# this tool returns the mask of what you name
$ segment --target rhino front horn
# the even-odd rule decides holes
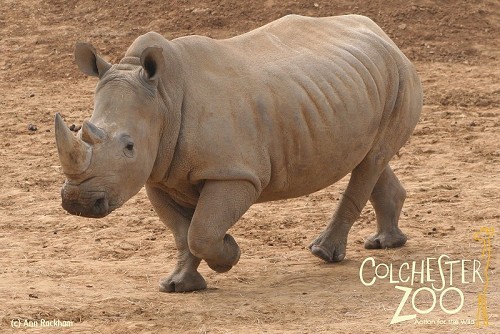
[[[58,112],[55,117],[55,131],[56,143],[61,164],[64,173],[70,175],[77,175],[82,173],[89,167],[92,154],[92,147],[80,139],[75,136],[67,126]]]

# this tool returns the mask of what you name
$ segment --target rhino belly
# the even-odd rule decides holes
[[[370,142],[365,145],[356,147],[346,146],[344,148],[331,145],[324,147],[325,150],[316,150],[311,154],[307,154],[301,158],[284,164],[276,162],[271,164],[271,175],[269,183],[263,190],[259,198],[258,202],[277,200],[298,197],[312,193],[322,189],[338,181],[351,172],[363,159],[371,148]]]

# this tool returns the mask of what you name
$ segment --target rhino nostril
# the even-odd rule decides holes
[[[94,203],[94,208],[96,212],[106,212],[108,209],[107,200],[105,196],[102,197],[97,199],[96,199]]]

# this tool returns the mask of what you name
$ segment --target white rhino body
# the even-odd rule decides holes
[[[219,41],[201,37],[188,37],[174,40],[171,45],[181,54],[185,85],[181,130],[175,157],[171,166],[171,174],[165,185],[174,189],[184,188],[184,200],[194,207],[197,203],[198,191],[190,186],[204,180],[244,179],[250,181],[260,193],[259,202],[301,196],[321,189],[337,181],[354,169],[372,148],[376,137],[385,135],[391,117],[403,119],[393,131],[399,131],[401,138],[392,149],[397,151],[412,131],[418,119],[421,99],[418,77],[407,59],[373,22],[361,16],[315,19],[293,16],[288,16],[254,31],[231,39]],[[402,114],[392,115],[401,88],[415,92],[399,103],[415,104],[412,110],[397,110]],[[137,49],[129,49],[128,54],[141,54],[142,42]]]
[[[350,183],[329,226],[310,246],[312,253],[327,261],[341,261],[344,256],[348,231],[367,201],[371,200],[377,213],[378,233],[367,240],[366,248],[401,246],[407,240],[396,224],[406,194],[387,163],[408,139],[417,123],[422,105],[422,92],[419,79],[411,63],[374,22],[365,17],[353,15],[327,18],[310,18],[291,15],[239,36],[224,41],[191,35],[170,41],[153,32],[137,38],[119,64],[111,65],[102,60],[89,45],[77,48],[77,62],[85,73],[101,77],[96,93],[96,107],[90,122],[85,123],[76,141],[58,138],[59,155],[68,179],[63,189],[63,206],[72,213],[96,217],[105,215],[121,205],[145,184],[152,203],[160,217],[173,231],[179,251],[179,263],[171,276],[161,283],[162,291],[185,291],[205,288],[207,284],[196,270],[202,258],[216,271],[227,271],[239,260],[239,248],[227,231],[253,203],[301,196],[321,189],[337,181],[352,171]],[[109,161],[109,151],[125,141],[133,146],[124,159]],[[67,154],[69,150],[80,150],[81,159]],[[56,122],[56,133],[63,133],[60,117]],[[102,176],[100,170],[110,170]],[[83,194],[98,193],[98,197]]]

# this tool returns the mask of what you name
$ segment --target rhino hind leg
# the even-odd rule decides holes
[[[372,192],[370,199],[376,213],[377,223],[377,232],[365,240],[365,248],[370,249],[402,247],[406,242],[407,238],[399,228],[398,223],[399,218],[406,196],[406,192],[391,168],[387,165],[376,184]]]
[[[359,217],[362,210],[368,201],[375,186],[380,176],[386,167],[392,155],[385,152],[380,149],[373,149],[352,172],[348,185],[332,218],[328,226],[309,246],[310,251],[316,256],[327,262],[337,262],[342,261],[345,257],[348,234],[353,224]]]

